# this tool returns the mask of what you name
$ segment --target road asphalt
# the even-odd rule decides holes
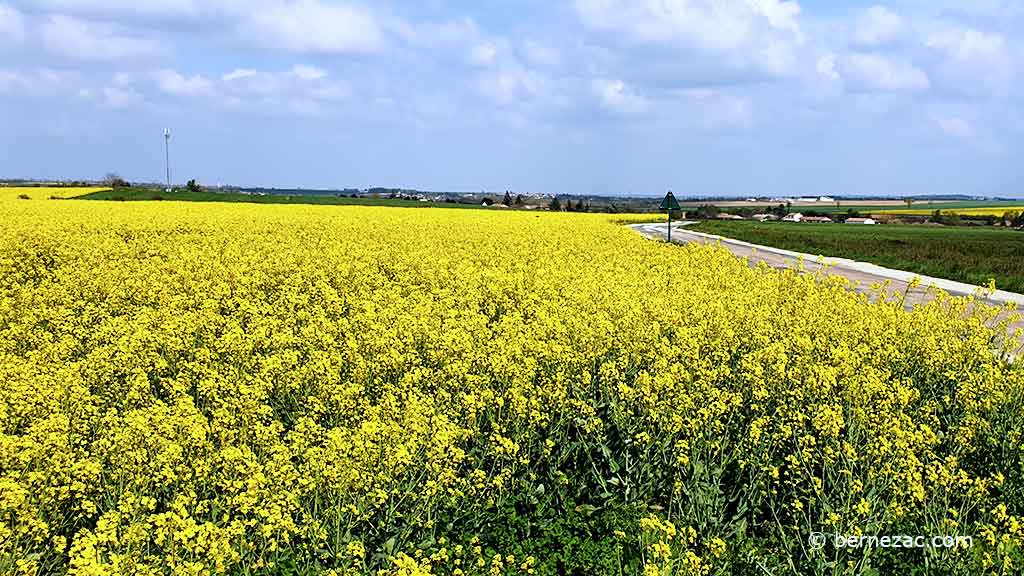
[[[843,276],[854,282],[854,290],[870,294],[872,285],[889,281],[891,292],[907,293],[905,301],[908,309],[934,298],[934,287],[956,296],[966,296],[975,295],[979,301],[996,306],[1014,304],[1024,310],[1024,295],[1002,291],[984,293],[982,288],[974,285],[920,275],[904,271],[886,268],[872,264],[845,259],[806,254],[748,243],[719,236],[701,233],[685,229],[691,222],[682,221],[672,225],[672,243],[720,244],[739,258],[747,258],[752,267],[761,261],[774,269],[796,268],[802,261],[805,272],[814,273],[824,269],[825,273]],[[665,240],[667,225],[662,223],[632,225],[632,229],[649,238]],[[920,280],[918,287],[909,290],[909,286],[916,277]],[[1024,329],[1024,320],[1018,320],[1012,327]]]

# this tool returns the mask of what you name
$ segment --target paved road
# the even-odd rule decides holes
[[[979,293],[980,287],[948,280],[922,276],[903,271],[890,269],[871,264],[839,258],[827,258],[757,245],[712,235],[691,231],[685,228],[690,222],[672,223],[672,243],[720,244],[738,257],[747,258],[752,266],[762,261],[774,269],[796,268],[802,256],[805,270],[812,273],[824,268],[827,274],[841,275],[855,282],[855,290],[869,294],[871,285],[889,281],[892,292],[907,293],[906,304],[908,308],[935,298],[932,285],[956,296],[966,296]],[[998,291],[983,298],[986,303],[998,306],[1013,303],[1024,310],[1024,295],[1002,291]],[[665,223],[655,224],[639,224],[631,226],[638,232],[650,238],[665,239],[667,227]],[[908,291],[908,286],[914,278],[920,278],[920,286]],[[1024,319],[1014,323],[1014,328],[1024,328]]]

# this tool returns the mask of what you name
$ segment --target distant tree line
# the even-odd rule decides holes
[[[1012,210],[1004,212],[1002,216],[992,215],[974,215],[964,216],[950,212],[944,212],[941,210],[935,210],[931,215],[927,217],[927,221],[938,224],[949,226],[1002,226],[1018,228],[1024,227],[1024,213]]]
[[[131,183],[124,179],[118,174],[114,172],[110,172],[105,175],[103,180],[104,184],[112,188],[122,188],[131,187]]]

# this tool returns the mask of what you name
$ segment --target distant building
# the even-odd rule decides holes
[[[832,223],[833,221],[831,218],[822,216],[810,216],[806,217],[803,217],[801,221],[811,223]]]
[[[804,218],[801,213],[791,213],[782,218],[782,222],[801,222]]]
[[[797,200],[802,203],[815,203],[819,200],[818,199],[817,197],[802,197]]]
[[[869,225],[874,225],[878,223],[872,218],[855,217],[853,218],[849,218],[844,222],[848,224]]]
[[[744,220],[741,216],[731,214],[721,213],[715,217],[720,220]]]
[[[826,203],[830,203],[835,202],[835,199],[831,197],[825,196],[821,196],[816,200],[819,202]]]
[[[751,219],[761,222],[772,220],[778,220],[778,217],[773,214],[760,213],[758,214],[751,215]]]

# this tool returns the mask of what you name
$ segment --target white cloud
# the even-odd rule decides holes
[[[796,2],[779,0],[575,0],[575,7],[585,26],[592,30],[610,33],[613,41],[624,39],[630,42],[658,46],[671,50],[688,50],[720,58],[719,64],[734,68],[749,68],[772,75],[784,75],[791,71],[797,59],[798,48],[805,40],[800,24],[800,7]]]
[[[479,79],[477,84],[479,91],[499,105],[509,105],[515,103],[521,103],[537,99],[546,91],[547,79],[532,71],[520,68],[512,68],[488,75]]]
[[[450,11],[436,19],[403,18],[403,14],[442,14],[442,10],[406,9],[403,3],[373,3],[357,0],[0,0],[0,32],[13,39],[18,34],[40,48],[39,64],[63,70],[81,68],[86,81],[70,83],[70,97],[83,88],[96,105],[125,106],[167,101],[173,95],[184,106],[334,113],[355,109],[356,84],[361,102],[399,102],[404,110],[430,106],[423,93],[443,93],[457,121],[485,123],[497,112],[538,126],[548,122],[587,123],[591,114],[603,121],[640,115],[721,126],[752,126],[755,110],[764,122],[811,107],[817,119],[834,115],[841,106],[862,101],[926,104],[956,90],[974,105],[983,95],[1012,93],[1016,59],[1022,53],[1011,26],[978,17],[968,19],[977,30],[956,25],[957,13],[917,9],[900,0],[834,19],[803,13],[795,0],[572,0],[576,21],[554,31],[551,24],[567,24],[558,10],[545,22],[545,7],[523,7],[538,24],[528,38],[515,35],[515,27],[491,29]],[[935,117],[970,119],[977,134],[985,134],[987,117],[953,110]],[[150,58],[187,44],[193,49],[179,50],[172,61],[122,63],[132,58]],[[258,66],[264,52],[286,52],[267,61],[288,63],[279,69]],[[921,111],[917,123],[938,130],[931,114]],[[238,66],[210,72],[208,62],[239,62]],[[373,58],[337,58],[371,51]],[[194,58],[209,51],[212,57],[202,64]],[[406,116],[381,114],[398,123]],[[108,93],[102,80],[114,77]],[[423,124],[448,121],[437,116]]]
[[[58,14],[63,18],[78,18],[88,21],[116,21],[128,26],[145,27],[152,31],[175,33],[188,26],[202,34],[214,34],[220,38],[227,37],[242,45],[253,46],[272,52],[341,54],[375,51],[384,44],[383,26],[374,11],[344,0],[116,0],[19,0],[34,10]]]
[[[474,64],[481,66],[486,66],[494,63],[498,52],[495,45],[491,43],[481,43],[472,47],[470,51],[470,61]]]
[[[18,11],[4,4],[0,4],[0,46],[9,45],[14,45],[22,43],[26,36],[26,31],[27,23],[25,17]]]
[[[255,44],[266,49],[300,53],[343,54],[375,51],[384,44],[383,33],[375,16],[369,11],[355,6],[311,0],[297,0],[289,2],[257,2],[238,30],[244,42]]]
[[[592,83],[592,88],[597,95],[603,108],[617,114],[630,116],[641,114],[649,109],[649,104],[647,100],[636,93],[634,89],[621,80],[603,79],[595,79]]]
[[[922,92],[928,90],[930,86],[929,78],[922,70],[905,60],[892,59],[876,54],[853,53],[838,60],[838,73],[854,91],[873,92]]]
[[[1013,60],[1010,55],[1006,40],[1001,34],[984,32],[969,28],[948,26],[943,29],[929,34],[925,41],[926,46],[940,55],[943,59],[934,67],[934,75],[943,88],[962,94],[982,96],[993,96],[1004,95],[1010,90],[1013,76]]]
[[[144,101],[143,95],[133,88],[120,88],[112,86],[108,86],[103,89],[101,105],[110,108],[129,108],[141,105]]]
[[[171,95],[180,96],[194,96],[206,94],[210,92],[212,88],[212,83],[201,75],[195,75],[187,77],[173,70],[165,69],[156,72],[155,77],[158,87],[164,92]]]
[[[962,139],[966,139],[971,137],[973,133],[971,125],[963,119],[958,117],[936,117],[935,121],[941,131],[948,135]]]
[[[217,87],[231,96],[244,99],[261,98],[266,98],[283,91],[284,81],[280,75],[248,69],[240,69],[227,74],[222,77],[222,83]]]
[[[66,90],[70,90],[75,83],[75,74],[45,68],[37,68],[29,70],[8,70],[0,69],[0,94],[26,98],[43,97],[51,97],[59,94]]]
[[[994,33],[987,33],[968,28],[949,29],[929,35],[925,42],[928,47],[945,52],[956,60],[965,61],[999,58],[1004,55],[1005,41],[1002,35]]]
[[[301,80],[312,81],[326,78],[328,75],[327,71],[317,67],[305,65],[295,65],[292,69],[292,73]]]
[[[157,51],[157,45],[155,41],[127,34],[117,26],[86,21],[59,14],[49,16],[42,25],[41,34],[44,45],[49,52],[74,60],[89,61],[111,61],[134,60],[153,56]]]
[[[840,80],[841,78],[836,68],[837,60],[837,56],[833,53],[829,53],[818,58],[816,65],[816,70],[821,77],[830,80]]]
[[[520,51],[523,57],[531,64],[550,68],[559,66],[562,62],[562,58],[558,51],[547,45],[538,41],[530,39],[526,39],[522,43]]]
[[[688,89],[680,92],[681,100],[686,118],[690,124],[699,129],[710,132],[715,132],[750,128],[754,123],[754,112],[750,101],[745,98],[731,94],[719,89]]]
[[[691,39],[702,47],[713,51],[734,49],[746,46],[766,32],[779,32],[795,38],[801,36],[799,22],[800,8],[796,2],[775,0],[576,0],[575,6],[586,24],[596,28],[623,31],[644,40],[656,42],[675,42],[681,39]]]
[[[889,44],[899,39],[906,29],[906,25],[902,17],[884,6],[877,5],[868,9],[858,17],[853,36],[853,40],[856,45],[864,47],[875,47]]]
[[[291,111],[304,115],[321,114],[330,110],[329,104],[345,100],[350,94],[349,86],[339,81],[331,81],[326,71],[312,66],[296,65],[287,71],[267,72],[248,69],[238,69],[222,76],[220,82],[211,84],[210,90],[218,104],[226,107],[275,114]]]
[[[223,75],[221,79],[225,82],[230,82],[247,78],[251,78],[257,74],[257,71],[252,69],[236,69]]]
[[[169,18],[200,17],[213,11],[220,11],[228,8],[245,6],[243,2],[232,0],[148,0],[141,2],[134,0],[21,0],[21,4],[38,9],[85,17],[112,18]]]

